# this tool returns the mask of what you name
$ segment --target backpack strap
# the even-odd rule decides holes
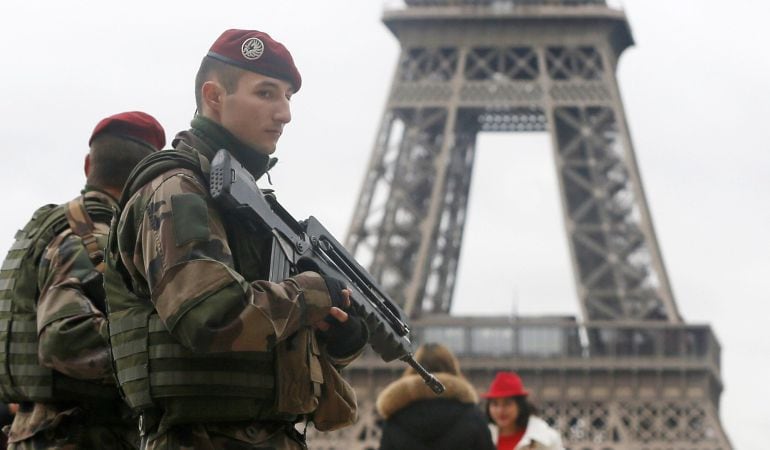
[[[123,209],[133,195],[142,187],[166,171],[177,168],[189,169],[201,175],[208,185],[210,165],[208,160],[196,150],[188,145],[181,143],[180,149],[169,149],[152,153],[137,164],[131,172],[125,185],[119,203],[119,209]]]
[[[112,216],[112,209],[107,206],[95,201],[87,203],[85,197],[82,195],[68,202],[64,206],[64,213],[69,227],[73,233],[81,238],[82,242],[88,253],[90,259],[97,271],[103,274],[104,268],[104,251],[100,246],[94,233],[95,229],[94,219],[101,223],[109,224]]]
[[[96,238],[94,235],[95,226],[87,210],[83,196],[80,196],[66,203],[65,210],[65,215],[70,228],[74,234],[80,237],[84,246],[88,252],[89,258],[99,272],[103,272],[104,268],[103,259],[103,252],[100,248]]]

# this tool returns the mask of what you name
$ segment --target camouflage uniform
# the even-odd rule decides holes
[[[303,272],[279,283],[265,281],[268,265],[269,236],[256,236],[218,209],[210,196],[204,173],[186,168],[171,168],[142,186],[127,202],[122,212],[116,234],[121,270],[128,276],[133,303],[150,305],[150,346],[156,341],[161,343],[149,351],[148,362],[121,369],[121,357],[115,357],[122,391],[131,393],[138,377],[121,375],[149,366],[147,391],[153,396],[152,407],[128,400],[141,411],[147,449],[212,448],[304,449],[304,439],[294,430],[293,423],[298,417],[287,417],[274,410],[275,394],[274,364],[278,365],[274,350],[276,345],[326,316],[332,303],[324,278],[314,272]],[[258,160],[257,169],[252,171],[257,179],[269,166],[268,158],[246,147],[220,126],[197,116],[193,121],[193,129],[179,134],[173,144],[175,149],[199,155],[203,172],[217,149],[226,148],[239,158]],[[213,381],[211,388],[221,393],[210,392],[203,375],[193,380],[193,367],[205,368],[205,375],[217,376],[215,370],[246,363],[253,364],[247,373],[228,373],[229,377],[244,384],[243,394]],[[114,296],[111,290],[109,273],[114,270],[110,263],[107,270],[108,305],[111,312],[110,323],[121,330],[136,322],[130,309],[136,306]],[[340,341],[340,346],[329,343],[330,358],[339,368],[358,356],[366,342],[365,332]],[[158,380],[183,379],[203,387],[181,393],[185,386],[171,386]],[[219,358],[221,364],[211,365],[212,358]]]
[[[40,364],[75,379],[92,381],[95,385],[114,385],[104,309],[104,293],[101,283],[101,267],[96,268],[81,237],[68,228],[54,239],[46,248],[40,262],[38,273],[38,286],[40,293],[37,306],[38,354]],[[135,421],[129,417],[129,412],[116,395],[113,402],[82,401],[42,402],[22,402],[8,431],[10,449],[87,448],[137,448],[138,438]],[[84,192],[84,198],[112,208],[117,202],[103,192],[87,188]],[[110,226],[95,220],[93,232],[98,248],[104,248]],[[82,216],[74,219],[83,226],[87,227]]]

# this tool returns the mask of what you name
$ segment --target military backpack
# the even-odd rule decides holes
[[[37,303],[40,293],[38,287],[38,271],[41,259],[46,248],[57,236],[69,230],[81,238],[96,269],[102,271],[103,252],[98,247],[93,232],[93,220],[109,223],[112,211],[108,206],[79,197],[63,205],[48,204],[35,211],[30,221],[16,233],[15,239],[0,269],[0,362],[0,400],[4,402],[45,402],[67,400],[108,399],[117,397],[114,387],[68,377],[54,370],[41,366],[38,361]],[[74,220],[75,216],[86,220]]]

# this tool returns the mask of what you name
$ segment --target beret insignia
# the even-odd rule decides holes
[[[242,45],[241,50],[243,57],[249,60],[255,60],[261,57],[264,51],[264,45],[262,41],[258,38],[252,37],[244,41]]]

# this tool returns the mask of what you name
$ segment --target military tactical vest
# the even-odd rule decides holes
[[[121,394],[130,407],[137,411],[174,411],[175,417],[163,417],[167,423],[179,423],[281,418],[274,410],[274,352],[253,352],[195,353],[180,344],[167,330],[155,311],[146,286],[139,286],[134,283],[121,260],[118,248],[117,227],[118,216],[113,218],[106,256],[105,286],[109,316],[109,329],[112,354]],[[128,201],[142,186],[171,169],[188,169],[198,174],[207,186],[208,161],[189,146],[186,151],[164,150],[153,154],[143,160],[130,175],[120,201],[120,209],[125,208]],[[248,280],[256,280],[264,274],[250,273],[247,268],[264,267],[260,262],[261,244],[235,221],[224,216],[225,224],[237,270]]]
[[[46,205],[38,209],[23,229],[18,231],[0,270],[0,367],[0,399],[5,402],[22,402],[26,401],[45,402],[68,400],[79,400],[83,401],[117,399],[117,393],[114,387],[69,377],[38,364],[37,302],[40,293],[38,289],[38,268],[45,249],[55,237],[69,229],[81,238],[96,269],[100,269],[102,256],[93,233],[93,220],[108,224],[113,210],[99,202],[80,197],[64,205]],[[73,214],[86,218],[87,225],[72,220]]]

